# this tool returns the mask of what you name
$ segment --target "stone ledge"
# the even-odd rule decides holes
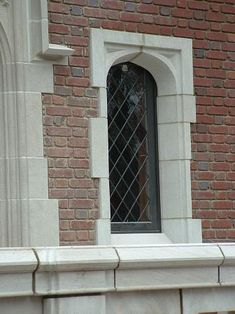
[[[52,295],[94,293],[114,291],[128,291],[191,288],[200,287],[214,287],[230,285],[235,285],[234,269],[235,265],[235,245],[217,244],[184,244],[170,245],[122,246],[102,246],[68,247],[16,248],[6,248],[0,249],[0,277],[1,281],[0,290],[0,297],[28,295]]]

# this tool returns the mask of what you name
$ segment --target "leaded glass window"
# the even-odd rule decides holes
[[[160,232],[160,210],[158,172],[157,136],[156,105],[156,96],[157,90],[155,81],[149,72],[133,63],[128,62],[113,66],[108,73],[107,84],[109,148],[109,174],[110,188],[111,220],[112,232]]]

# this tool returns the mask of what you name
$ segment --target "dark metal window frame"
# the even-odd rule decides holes
[[[148,148],[148,156],[149,160],[148,164],[149,182],[148,186],[149,186],[150,217],[150,221],[146,222],[111,222],[111,227],[112,233],[138,233],[161,232],[160,202],[159,173],[158,148],[157,122],[156,105],[157,87],[154,79],[150,73],[146,70],[141,67],[132,63],[128,62],[128,63],[119,64],[111,68],[112,69],[117,66],[127,65],[131,65],[136,67],[142,70],[144,76],[145,102],[147,117],[147,128],[148,136],[147,134]],[[112,189],[110,186],[111,192],[112,194]],[[109,105],[108,106],[108,113],[109,111]],[[107,103],[109,104],[109,98]]]

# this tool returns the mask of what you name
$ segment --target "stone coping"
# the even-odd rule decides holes
[[[127,291],[206,287],[231,286],[235,285],[235,244],[194,244],[123,246],[95,246],[73,247],[50,247],[28,248],[0,248],[0,278],[2,282],[0,286],[0,297],[6,296],[31,295],[52,295],[92,293],[97,293],[113,291]],[[7,291],[4,282],[8,285]]]

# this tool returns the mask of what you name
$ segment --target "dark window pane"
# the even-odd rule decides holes
[[[156,143],[157,139],[155,132],[156,125],[155,110],[156,87],[153,79],[149,73],[142,68],[131,63],[126,63],[113,66],[109,72],[107,82],[108,106],[109,144],[109,163],[110,185],[111,217],[113,231],[128,232],[160,230],[160,220],[157,161]]]

